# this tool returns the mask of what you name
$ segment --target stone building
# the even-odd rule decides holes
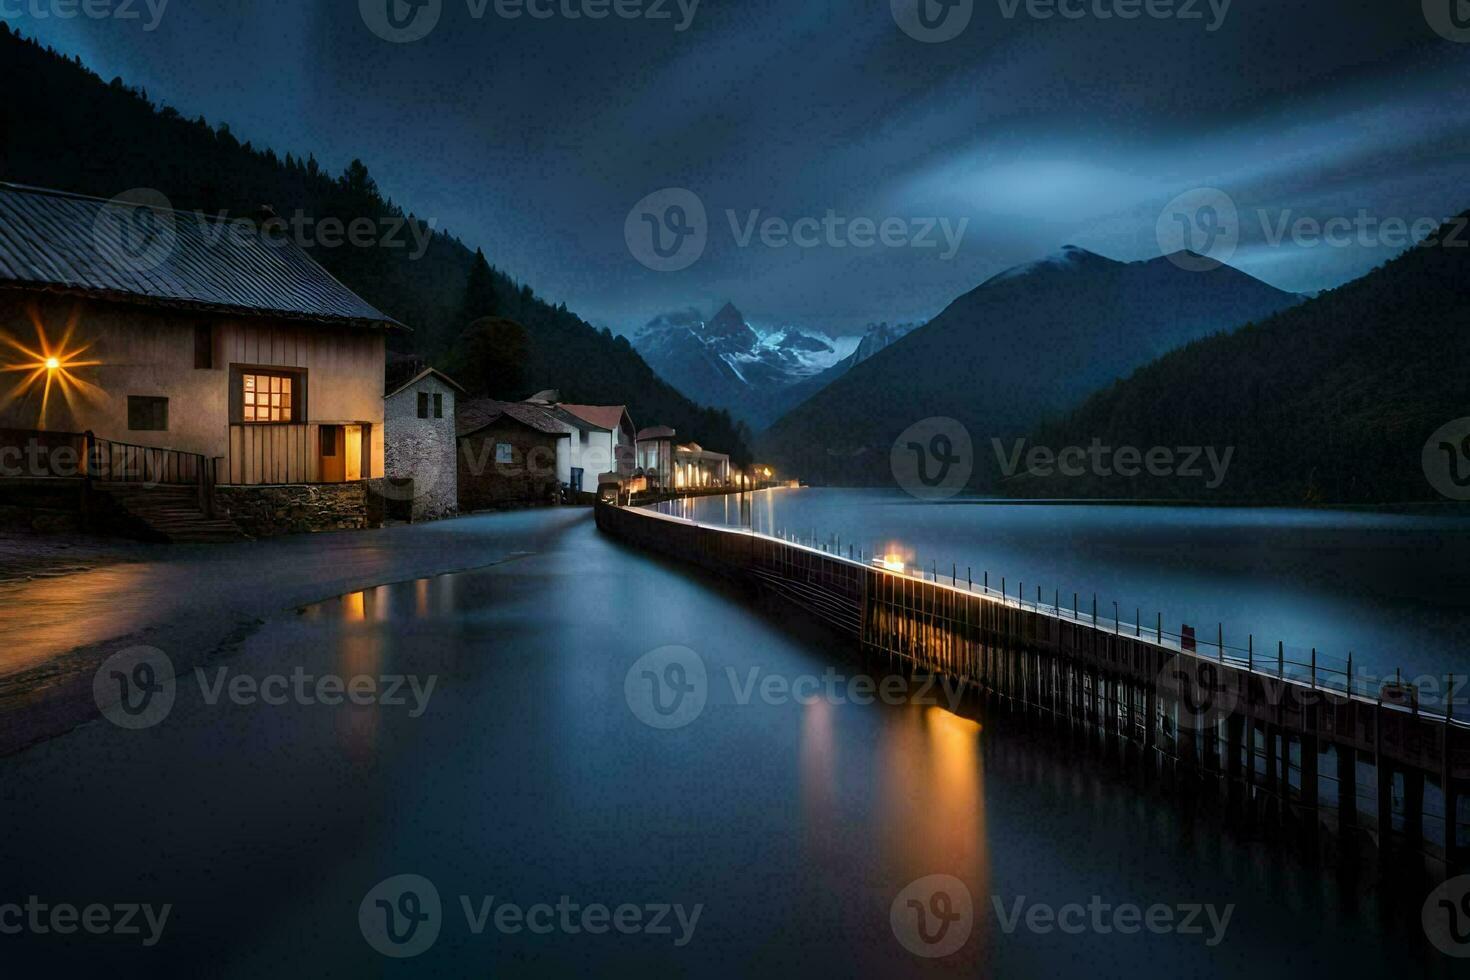
[[[447,375],[413,357],[390,354],[385,377],[384,413],[385,499],[388,516],[414,521],[431,520],[452,515],[458,511],[456,401],[464,389]]]
[[[457,463],[459,508],[463,511],[554,503],[558,500],[561,483],[557,474],[558,448],[572,436],[572,429],[542,408],[526,403],[508,403],[485,398],[460,403],[457,415],[458,458]]]

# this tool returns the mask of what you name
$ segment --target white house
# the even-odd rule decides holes
[[[603,473],[616,471],[625,475],[632,475],[636,451],[636,431],[625,406],[597,406],[547,402],[537,397],[529,401],[544,408],[557,419],[572,429],[571,438],[557,445],[557,474],[559,481],[579,492],[596,492],[598,476]]]
[[[385,376],[384,415],[385,493],[390,514],[415,521],[448,517],[458,511],[456,460],[456,398],[464,389],[443,373],[414,358],[391,357]]]

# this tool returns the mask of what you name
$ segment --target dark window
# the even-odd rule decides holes
[[[212,369],[214,365],[213,352],[213,328],[208,325],[195,325],[194,330],[194,365],[196,369]]]
[[[323,426],[319,428],[320,438],[320,455],[324,457],[335,457],[337,453],[337,428],[332,426]]]
[[[128,396],[128,426],[131,431],[166,431],[168,427],[168,401],[167,397],[143,396]]]
[[[433,415],[435,419],[443,419],[443,396],[440,392],[433,395]]]
[[[422,419],[429,418],[429,395],[425,392],[417,392],[417,416]]]

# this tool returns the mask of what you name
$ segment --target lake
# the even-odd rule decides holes
[[[1340,685],[1351,652],[1356,678],[1416,677],[1424,704],[1441,704],[1448,674],[1470,682],[1470,519],[1355,511],[1015,503],[979,501],[924,502],[897,491],[807,488],[762,491],[744,496],[687,498],[659,505],[659,510],[706,523],[748,527],[872,554],[894,554],[947,580],[953,571],[998,589],[1003,577],[1010,595],[1022,584],[1029,602],[1041,586],[1043,603],[1071,608],[1074,592],[1084,615],[1096,594],[1100,616],[1111,619],[1117,601],[1119,620],[1150,633],[1162,619],[1166,633],[1190,623],[1207,650],[1223,631],[1226,646],[1244,652],[1253,642],[1259,664],[1275,665],[1280,642],[1287,660],[1307,665],[1315,646],[1319,671],[1334,671]],[[1470,698],[1455,693],[1460,711]]]
[[[599,536],[587,511],[548,510],[472,517],[405,532],[477,536],[511,559],[485,568],[369,588],[270,617],[235,651],[180,679],[171,712],[153,727],[129,731],[100,719],[0,762],[0,902],[171,904],[164,937],[0,935],[0,954],[15,975],[66,974],[260,976],[939,976],[1251,977],[1453,975],[1418,927],[1425,888],[1402,897],[1322,869],[1117,771],[1077,747],[981,712],[951,710],[946,691],[895,675],[788,613]],[[1124,543],[1147,532],[1121,511],[1051,528],[1052,552],[1029,567],[1088,578],[1122,554],[1136,595],[1163,586],[1168,553],[1148,558]],[[1008,523],[998,508],[902,508],[865,495],[831,494],[858,527],[866,514],[912,515],[902,540],[936,556],[948,522]],[[294,675],[414,679],[398,703],[339,704],[255,695]],[[972,534],[976,555],[1021,559],[1024,539],[1047,540],[1042,510],[1011,513],[1008,529]],[[425,925],[417,957],[383,957],[368,937],[388,912]],[[673,661],[680,682],[703,690],[695,712],[644,699],[643,678]],[[815,515],[823,496],[803,492],[765,497],[773,513]],[[915,955],[917,929],[956,945],[942,959]],[[1067,540],[1097,544],[1072,567],[1059,549]],[[1230,539],[1228,530],[1197,528],[1196,543]],[[280,546],[257,542],[264,568]],[[420,883],[409,903],[401,875]],[[940,904],[932,875],[950,883]]]

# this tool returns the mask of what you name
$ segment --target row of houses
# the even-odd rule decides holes
[[[589,501],[597,491],[615,483],[620,491],[726,487],[747,482],[732,466],[728,454],[707,450],[695,443],[678,443],[675,429],[663,425],[637,430],[626,406],[565,403],[553,388],[518,402],[466,397],[463,388],[449,376],[413,357],[389,355],[385,391],[385,474],[392,484],[414,483],[404,491],[413,501],[411,519],[430,519],[457,512],[537,503]]]
[[[589,498],[607,481],[658,488],[719,486],[740,480],[726,456],[677,439],[674,430],[660,424],[638,431],[625,407],[566,403],[552,390],[515,403],[467,397],[457,381],[428,364],[387,354],[389,336],[409,329],[340,283],[293,242],[248,223],[225,234],[200,216],[0,182],[0,473],[10,483],[71,477],[108,486],[129,483],[171,487],[181,495],[199,488],[200,520],[236,520],[252,534],[365,525],[379,504],[392,516],[420,519],[491,507]],[[172,526],[187,528],[173,503]]]

